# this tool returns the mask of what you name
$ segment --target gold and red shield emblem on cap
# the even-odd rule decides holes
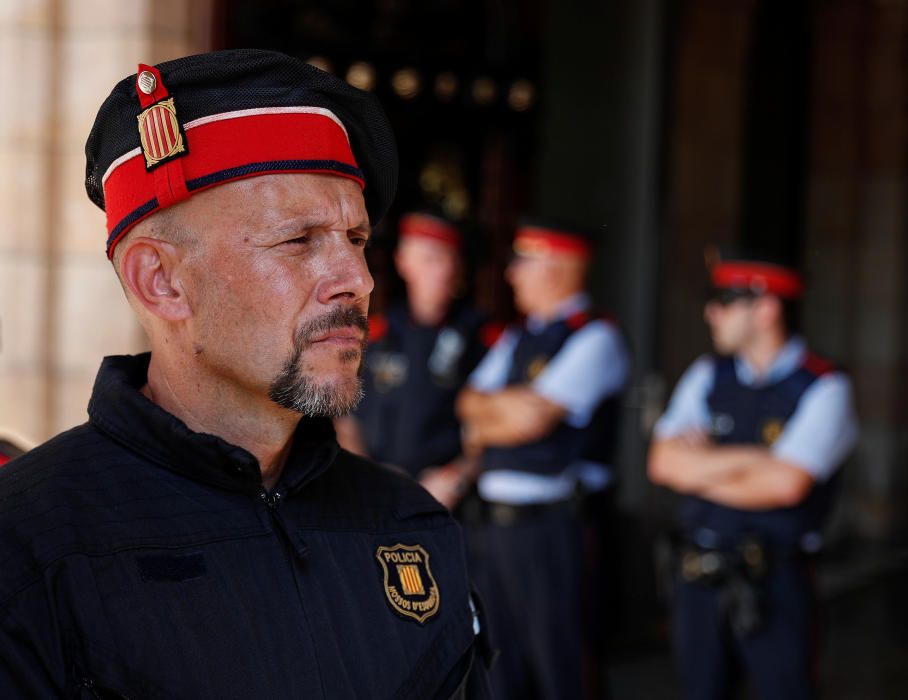
[[[429,554],[422,546],[397,544],[390,547],[380,546],[375,553],[382,569],[386,597],[394,612],[422,623],[438,613],[440,605],[440,592],[429,566]]]
[[[169,98],[153,105],[138,115],[138,126],[142,149],[146,162],[146,168],[149,169],[186,151],[183,135],[177,117],[173,98]]]

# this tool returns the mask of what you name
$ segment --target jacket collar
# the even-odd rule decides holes
[[[808,350],[803,338],[797,335],[789,338],[777,354],[766,371],[761,374],[742,357],[737,355],[734,357],[736,375],[739,382],[747,386],[754,387],[767,386],[781,381],[799,369],[803,363]]]
[[[193,480],[234,491],[258,491],[262,488],[260,467],[256,457],[243,448],[229,443],[215,435],[194,432],[179,419],[153,403],[139,390],[145,385],[151,354],[146,353],[136,356],[109,356],[104,359],[96,379],[88,408],[89,422],[99,430],[131,451],[163,467]],[[278,483],[278,488],[285,492],[292,492],[302,487],[329,467],[339,451],[331,421],[327,419],[303,417],[298,424],[285,468]]]
[[[534,334],[540,334],[549,326],[567,319],[574,314],[590,310],[591,304],[591,300],[588,294],[584,292],[579,292],[564,299],[558,304],[554,314],[549,318],[544,318],[536,315],[530,314],[526,317],[525,324],[527,330]]]

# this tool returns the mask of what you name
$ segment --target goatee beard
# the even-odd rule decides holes
[[[367,317],[357,309],[349,307],[337,307],[330,312],[308,323],[299,330],[294,339],[294,348],[290,356],[269,387],[269,398],[278,405],[306,416],[337,417],[349,413],[362,399],[362,383],[359,373],[351,379],[325,382],[319,382],[317,377],[306,373],[302,364],[303,353],[310,348],[315,338],[335,328],[355,327],[368,333]],[[359,350],[348,349],[340,352],[340,359],[344,364],[362,359],[366,344],[365,338]]]

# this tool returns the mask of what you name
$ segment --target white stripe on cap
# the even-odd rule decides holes
[[[215,122],[254,116],[284,114],[313,114],[327,117],[339,126],[349,144],[349,134],[340,119],[332,112],[325,108],[302,106],[291,106],[289,107],[276,107],[254,108],[221,113],[199,118],[183,125],[184,130],[188,131],[196,127]],[[103,176],[101,181],[102,187],[116,168],[132,158],[141,154],[141,148],[136,148],[124,154],[113,161]]]

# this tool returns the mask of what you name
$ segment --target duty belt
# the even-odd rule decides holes
[[[762,629],[765,613],[764,587],[761,583],[772,567],[782,562],[803,560],[804,555],[799,550],[770,547],[756,537],[741,537],[735,546],[721,549],[704,548],[688,541],[683,542],[678,549],[676,559],[680,576],[685,583],[713,586],[719,593],[719,603],[734,634],[740,638],[752,637]]]
[[[509,504],[479,500],[482,520],[500,527],[508,527],[527,520],[536,519],[555,512],[575,512],[578,506],[578,499],[573,498],[549,503],[517,504]]]
[[[698,582],[715,585],[722,583],[726,578],[734,572],[742,573],[748,578],[755,581],[764,578],[768,572],[770,564],[770,550],[759,540],[745,537],[732,549],[714,549],[704,548],[691,543],[685,543],[680,547],[679,569],[682,579],[689,583]]]

